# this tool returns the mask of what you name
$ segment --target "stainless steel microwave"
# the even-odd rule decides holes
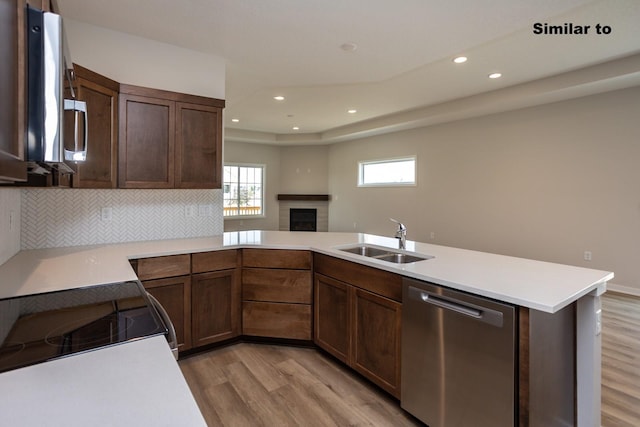
[[[73,87],[73,64],[69,58],[61,16],[55,13],[47,12],[27,6],[27,137],[26,158],[34,166],[44,165],[48,169],[52,167],[66,173],[73,173],[73,169],[66,163],[85,161],[87,154],[87,131],[88,127],[86,103],[76,99]],[[65,135],[65,110],[73,115],[73,135]],[[79,138],[80,130],[78,125],[81,113],[83,124],[83,138]],[[64,98],[65,90],[72,96],[69,100]],[[44,170],[38,167],[32,167],[33,170]],[[69,137],[74,137],[72,142]]]

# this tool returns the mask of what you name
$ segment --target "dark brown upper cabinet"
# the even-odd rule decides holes
[[[88,135],[89,147],[86,161],[76,164],[76,173],[71,176],[73,188],[117,188],[118,108],[118,98],[119,84],[114,81],[74,63],[76,78],[74,86],[77,98],[87,103],[88,126]],[[73,135],[69,131],[65,128],[65,135]]]
[[[0,104],[0,183],[8,183],[27,180],[27,167],[24,161],[24,155],[26,104],[26,85],[25,78],[26,74],[25,61],[25,0],[0,0],[0,59],[0,92],[4,100]]]
[[[222,110],[224,106],[224,100],[196,96],[121,84],[119,103],[119,121],[118,187],[123,188],[221,188],[222,162]]]

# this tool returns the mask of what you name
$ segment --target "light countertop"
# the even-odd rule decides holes
[[[306,249],[371,266],[406,276],[541,311],[553,313],[591,292],[604,292],[607,282],[613,278],[613,273],[603,271],[416,242],[407,241],[407,251],[433,256],[430,260],[398,265],[341,251],[340,247],[361,243],[397,248],[397,239],[359,233],[262,231],[227,232],[220,236],[201,238],[166,240],[21,251],[0,267],[0,298],[4,298],[137,279],[129,263],[129,259],[237,248],[256,247],[274,249]]]
[[[207,426],[205,422],[164,336],[156,336],[27,367],[0,374],[0,426],[51,426],[79,427],[90,426]]]

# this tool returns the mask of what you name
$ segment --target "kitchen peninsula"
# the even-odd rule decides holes
[[[600,364],[599,297],[606,289],[606,282],[613,278],[614,273],[408,241],[406,243],[406,252],[434,257],[417,263],[396,264],[339,250],[350,245],[369,245],[397,248],[397,239],[357,233],[323,233],[260,231],[227,232],[213,237],[22,251],[0,267],[0,298],[5,298],[138,279],[129,260],[174,255],[199,253],[233,249],[303,250],[319,255],[370,267],[405,277],[427,282],[514,305],[524,314],[520,317],[531,320],[531,330],[521,322],[518,331],[534,341],[540,333],[534,320],[540,318],[543,324],[569,307],[575,310],[575,356],[576,382],[575,399],[577,410],[575,423],[579,426],[599,425],[600,409]],[[532,375],[524,385],[520,378],[520,400],[525,395],[532,401],[525,406],[530,413],[518,413],[521,425],[536,425],[537,414],[545,402],[536,400],[542,393],[538,388],[545,386],[545,380]],[[535,364],[531,359],[531,370]],[[531,357],[545,357],[532,354]]]

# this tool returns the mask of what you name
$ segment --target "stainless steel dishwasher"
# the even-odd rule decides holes
[[[515,425],[516,386],[515,307],[510,305],[411,279],[405,279],[403,285],[401,406],[430,427],[498,427]]]

